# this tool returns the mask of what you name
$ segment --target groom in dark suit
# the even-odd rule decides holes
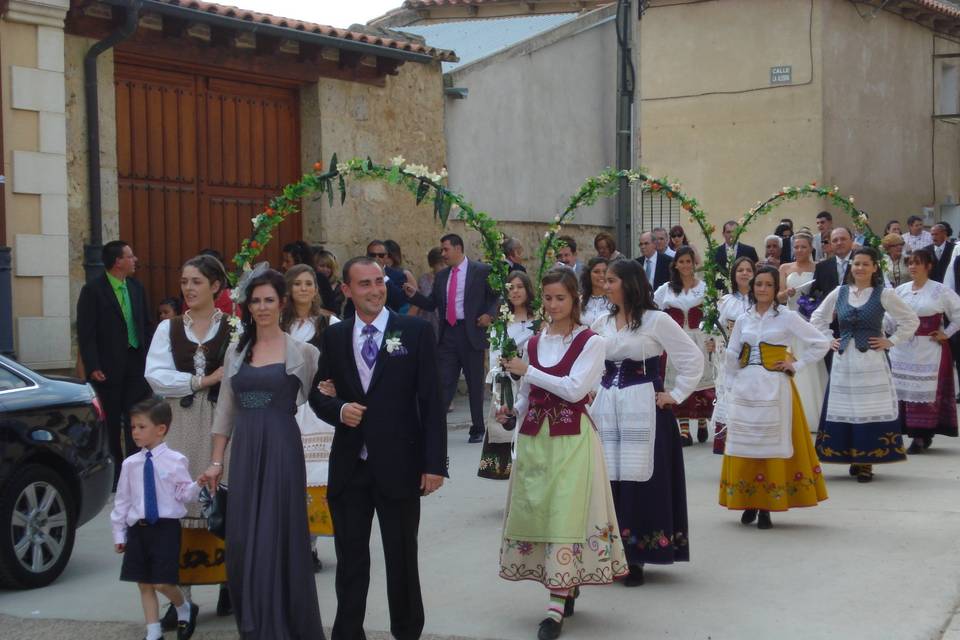
[[[413,305],[431,311],[436,310],[439,318],[439,368],[444,410],[449,408],[457,388],[461,370],[466,378],[471,414],[470,443],[481,443],[485,434],[483,401],[484,385],[484,352],[488,345],[486,331],[497,311],[498,297],[487,282],[490,271],[489,265],[466,259],[462,237],[455,234],[447,234],[441,240],[442,255],[448,267],[437,273],[430,296],[422,296],[415,287],[409,284],[404,287]]]
[[[399,315],[385,308],[387,292],[382,268],[372,259],[361,257],[348,260],[343,269],[343,291],[355,305],[356,315],[325,330],[317,381],[333,381],[336,398],[313,389],[309,403],[320,418],[336,427],[329,463],[328,499],[333,522],[337,560],[336,585],[338,608],[332,632],[333,640],[364,640],[363,626],[370,571],[369,541],[374,511],[378,516],[383,544],[392,635],[399,640],[419,639],[425,621],[418,573],[417,544],[421,495],[428,495],[441,487],[447,472],[447,447],[444,414],[437,375],[435,341],[431,326],[420,318]]]

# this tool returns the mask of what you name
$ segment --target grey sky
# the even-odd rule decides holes
[[[250,10],[344,28],[356,23],[364,23],[383,14],[389,10],[400,6],[404,0],[217,0],[221,4],[231,5]]]

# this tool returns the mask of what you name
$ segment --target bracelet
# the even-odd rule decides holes
[[[223,463],[221,462],[210,462],[211,466],[218,467],[223,467]]]

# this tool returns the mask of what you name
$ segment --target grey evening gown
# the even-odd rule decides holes
[[[228,580],[236,621],[242,638],[323,640],[324,636],[314,580],[306,506],[305,464],[300,432],[295,419],[296,401],[300,383],[297,377],[287,374],[283,363],[255,367],[244,362],[231,381],[237,413],[231,444],[231,463],[226,530],[226,560]]]

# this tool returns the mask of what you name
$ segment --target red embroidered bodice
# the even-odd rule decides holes
[[[545,418],[549,422],[549,436],[579,435],[581,431],[581,419],[586,410],[588,396],[576,402],[569,402],[531,383],[528,396],[529,406],[520,429],[522,435],[536,436]],[[537,356],[537,349],[539,341],[539,334],[530,339],[527,346],[530,366],[553,376],[562,377],[570,374],[573,365],[582,352],[588,340],[596,334],[589,330],[584,330],[575,337],[564,355],[558,363],[550,367],[541,366]]]

